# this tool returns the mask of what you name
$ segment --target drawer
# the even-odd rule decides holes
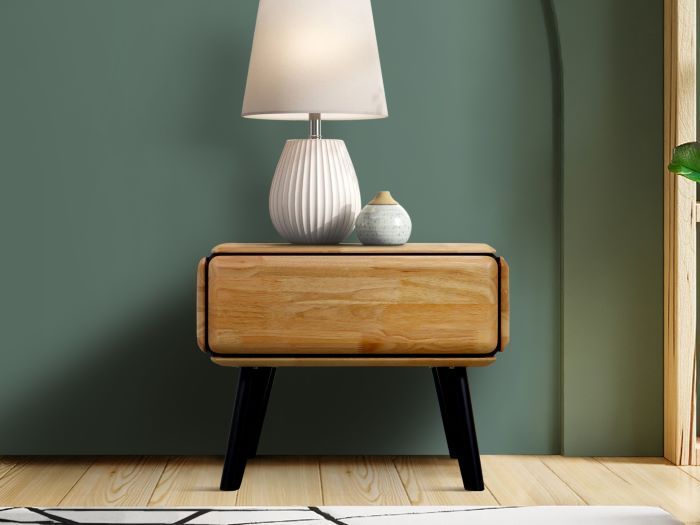
[[[200,273],[206,273],[199,300],[199,331],[207,340],[199,343],[218,355],[387,355],[490,354],[499,347],[500,304],[499,259],[489,255],[341,255],[298,255],[232,254],[212,257],[206,268],[200,267]]]

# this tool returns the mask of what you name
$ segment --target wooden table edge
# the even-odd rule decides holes
[[[396,246],[370,246],[359,244],[318,245],[299,245],[279,243],[222,243],[213,248],[212,255],[233,254],[315,254],[319,255],[328,254],[351,254],[355,253],[368,254],[423,254],[427,255],[434,254],[495,254],[496,250],[488,244],[480,243],[412,243]]]
[[[434,358],[416,357],[333,357],[270,357],[266,356],[256,357],[226,357],[212,356],[211,361],[220,366],[243,367],[378,367],[481,367],[490,365],[496,361],[496,357],[472,357],[468,358],[456,357],[438,357]]]

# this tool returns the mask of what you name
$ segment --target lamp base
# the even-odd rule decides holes
[[[285,144],[272,181],[269,199],[269,209],[272,222],[278,233],[287,241],[297,244],[337,244],[347,237],[354,229],[355,220],[361,208],[361,198],[356,173],[343,140],[314,138],[288,140]]]

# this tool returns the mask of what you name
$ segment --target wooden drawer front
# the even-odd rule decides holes
[[[496,349],[498,341],[499,292],[497,260],[490,256],[370,255],[261,255],[215,256],[208,264],[208,340],[210,349],[218,354],[486,354]]]

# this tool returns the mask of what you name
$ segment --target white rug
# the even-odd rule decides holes
[[[271,525],[275,524],[304,525],[394,525],[523,524],[551,525],[560,524],[605,524],[674,525],[682,523],[657,507],[593,507],[587,506],[529,507],[402,507],[266,507],[162,508],[52,508],[18,507],[0,509],[0,524],[71,524],[189,525]]]

